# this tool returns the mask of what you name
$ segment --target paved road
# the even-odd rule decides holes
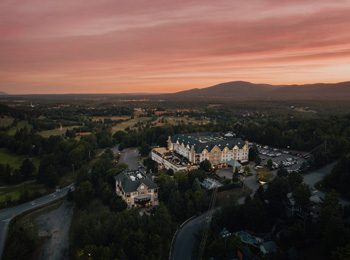
[[[120,161],[128,165],[130,170],[138,170],[139,166],[138,162],[140,159],[140,157],[138,149],[134,148],[135,149],[124,149],[121,154]]]
[[[192,259],[192,250],[194,246],[195,242],[195,240],[193,234],[198,232],[199,229],[203,228],[206,218],[206,217],[211,215],[216,211],[214,210],[209,213],[205,213],[197,217],[192,219],[181,227],[177,234],[176,239],[174,242],[173,247],[174,249],[172,253],[171,259],[180,260],[188,260]]]
[[[34,209],[41,206],[54,201],[65,196],[68,192],[68,191],[72,186],[72,190],[74,190],[74,185],[70,185],[60,190],[44,197],[39,198],[33,201],[22,204],[12,208],[9,208],[0,210],[0,260],[1,260],[5,244],[8,231],[9,223],[13,217],[29,210]]]
[[[192,250],[195,242],[195,238],[193,234],[198,232],[204,226],[206,214],[203,214],[191,220],[182,226],[178,232],[173,244],[173,252],[171,260],[190,260],[192,257]],[[325,175],[329,173],[335,164],[336,163],[332,163],[320,169],[314,171],[310,173],[304,175],[304,183],[309,184],[313,188],[316,183],[322,179]],[[245,179],[245,185],[251,189],[253,194],[259,186],[255,178],[255,173],[253,173],[253,176],[250,176]],[[340,202],[344,205],[350,205],[350,201],[340,199]],[[323,197],[325,193],[318,192],[319,197]],[[242,198],[237,202],[241,204],[244,202],[244,198]]]
[[[326,175],[331,172],[332,169],[336,163],[332,163],[325,167],[314,171],[308,174],[305,174],[304,177],[304,183],[309,184],[313,189],[314,187],[314,185],[325,177],[325,175]],[[340,202],[343,206],[348,205],[350,205],[350,201],[340,198],[339,200]],[[324,198],[325,194],[324,192],[319,191],[318,190],[316,194],[321,198]]]
[[[110,150],[112,150],[114,155],[118,154],[119,152],[120,154],[119,148],[119,144],[117,145]]]
[[[332,163],[320,169],[314,171],[310,173],[303,175],[304,179],[304,183],[308,184],[312,188],[314,188],[314,185],[325,177],[325,175],[326,175],[331,172],[332,169],[336,163]]]

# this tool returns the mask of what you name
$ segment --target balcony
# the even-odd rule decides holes
[[[145,207],[150,205],[151,197],[150,195],[145,195],[143,196],[138,196],[134,198],[134,202],[142,207]]]

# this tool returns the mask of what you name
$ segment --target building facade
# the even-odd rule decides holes
[[[206,159],[210,161],[212,165],[221,166],[228,166],[225,164],[233,159],[241,163],[247,162],[249,153],[248,141],[243,141],[242,139],[227,135],[223,138],[219,133],[209,132],[202,133],[178,134],[172,137],[169,136],[168,141],[168,151],[174,151],[186,158],[193,164],[198,164]]]
[[[174,172],[185,171],[189,170],[191,166],[187,164],[189,163],[188,162],[184,162],[182,161],[170,151],[169,152],[166,148],[162,147],[163,148],[156,148],[152,149],[151,154],[151,159],[156,162],[158,163],[159,170],[160,169],[172,169]]]
[[[126,203],[129,208],[137,206],[146,207],[159,205],[158,197],[158,193],[159,187],[142,173],[138,171],[133,171],[127,170],[115,176],[116,186],[116,191],[117,195],[121,197]]]

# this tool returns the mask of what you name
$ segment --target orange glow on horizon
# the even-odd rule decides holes
[[[348,31],[350,27],[350,2],[345,0],[334,1],[298,0],[294,1],[254,0],[246,3],[227,0],[212,1],[206,0],[201,1],[189,0],[166,1],[154,0],[147,1],[137,0],[129,1],[115,0],[89,1],[77,0],[72,2],[66,1],[27,0],[18,2],[6,1],[0,3],[0,90],[12,94],[95,93],[168,93],[197,88],[203,88],[229,81],[248,81],[253,83],[282,84],[332,83],[350,80],[350,35]]]

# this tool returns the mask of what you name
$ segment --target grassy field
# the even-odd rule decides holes
[[[4,127],[9,126],[11,125],[14,119],[13,118],[5,117],[4,118],[0,118],[0,127]]]
[[[188,123],[201,124],[206,124],[210,122],[208,119],[198,120],[194,119],[196,118],[184,117],[165,117],[165,121],[166,120],[168,124],[173,125],[177,125],[181,123],[182,122],[186,124]]]
[[[143,122],[147,121],[151,119],[151,117],[135,117],[135,118],[125,122],[118,124],[112,128],[112,133],[114,133],[120,130],[123,131],[128,127],[133,127],[138,121]]]
[[[4,187],[0,187],[0,202],[5,202],[7,196],[11,196],[11,198],[14,202],[14,200],[18,200],[20,196],[20,192],[23,190],[26,190],[31,194],[35,192],[45,188],[45,185],[43,184],[39,184],[35,182],[31,183],[28,183],[11,186]]]
[[[119,119],[125,120],[129,120],[131,117],[127,115],[123,116],[110,116],[112,117],[104,116],[96,116],[92,118],[92,121],[97,121],[101,120],[103,121],[104,119],[117,120],[121,120]]]
[[[20,121],[16,127],[12,128],[8,131],[6,132],[10,135],[14,135],[16,132],[18,130],[24,127],[25,125],[28,129],[29,131],[32,127],[32,125],[31,125],[26,121]]]
[[[65,134],[66,130],[71,130],[75,128],[79,127],[81,126],[70,126],[66,127],[58,128],[51,130],[49,130],[38,132],[38,134],[45,138],[49,138],[51,135],[54,136]]]
[[[28,156],[22,156],[14,154],[9,151],[5,148],[0,148],[0,163],[3,164],[8,164],[14,169],[19,169],[22,163]],[[39,159],[35,158],[33,158],[33,162],[37,169],[38,169],[40,163]]]

